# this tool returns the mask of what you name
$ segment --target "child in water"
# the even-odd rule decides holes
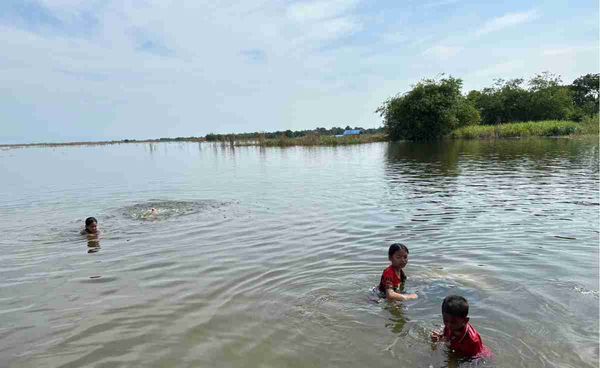
[[[406,276],[403,269],[408,263],[408,256],[409,250],[404,244],[398,243],[394,243],[389,248],[388,255],[391,265],[384,270],[378,288],[379,295],[386,298],[389,301],[404,301],[417,299],[417,294],[404,294],[400,293],[401,287],[406,280]]]
[[[98,233],[98,227],[96,218],[92,217],[88,217],[85,221],[85,228],[81,231],[81,235],[97,235]]]
[[[156,208],[152,207],[150,210],[146,211],[142,214],[141,218],[146,219],[151,219],[149,218],[155,219],[158,215],[158,211]]]
[[[469,322],[468,313],[469,308],[467,300],[464,297],[456,295],[450,295],[445,298],[442,304],[442,311],[444,326],[443,332],[432,331],[431,338],[433,342],[437,342],[442,341],[448,343],[450,348],[460,355],[466,358],[490,358],[492,354],[490,349],[484,345],[479,334]]]

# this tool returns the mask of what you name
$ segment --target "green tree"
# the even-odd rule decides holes
[[[471,91],[466,98],[475,105],[481,114],[482,123],[487,125],[523,121],[536,121],[550,119],[562,120],[572,118],[576,111],[573,101],[571,88],[561,85],[561,80],[559,76],[548,72],[544,72],[535,76],[528,81],[528,89],[523,86],[524,79],[514,79],[510,80],[496,79],[492,87],[485,88],[481,91]]]
[[[529,108],[529,115],[527,120],[535,121],[552,119],[565,120],[571,116],[574,108],[573,99],[569,88],[561,85],[562,82],[559,76],[546,72],[534,76],[529,82],[529,91],[530,95]]]
[[[514,79],[510,80],[496,79],[492,87],[485,88],[481,91],[473,91],[469,92],[467,99],[475,105],[481,114],[482,124],[491,125],[514,121],[522,121],[526,116],[528,109],[528,91],[522,87],[523,79]]]
[[[582,115],[591,115],[599,113],[600,74],[596,73],[597,74],[588,74],[581,76],[574,80],[572,84],[569,87],[573,94],[573,101],[576,108],[580,111]]]
[[[461,95],[462,80],[449,76],[439,80],[425,79],[415,85],[412,90],[403,95],[394,97],[386,101],[376,110],[383,118],[386,132],[392,140],[406,139],[411,140],[434,140],[440,138],[456,128],[466,125],[479,123],[479,114],[469,100]]]

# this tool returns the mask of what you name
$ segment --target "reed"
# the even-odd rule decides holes
[[[468,126],[454,130],[450,135],[451,138],[464,139],[486,139],[503,138],[532,137],[536,136],[541,137],[564,136],[593,134],[594,128],[594,124],[590,122],[581,122],[581,123],[570,121],[549,120],[547,121],[525,122],[494,125],[484,125]],[[596,117],[595,131],[598,135],[598,125]]]
[[[329,146],[348,145],[369,143],[387,141],[388,139],[386,135],[382,134],[364,134],[360,135],[339,137],[328,135],[323,135],[311,134],[302,137],[290,138],[283,135],[277,138],[269,139],[261,137],[255,140],[240,140],[235,143],[236,146],[251,146],[274,147],[307,146]]]

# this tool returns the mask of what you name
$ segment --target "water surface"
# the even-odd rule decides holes
[[[598,363],[598,306],[599,174],[597,141],[558,139],[518,141],[456,141],[432,144],[382,143],[346,147],[234,148],[204,143],[129,144],[81,147],[2,149],[0,155],[0,366],[29,367],[186,367],[209,366],[238,367],[380,366],[442,367],[453,364],[442,347],[434,350],[428,340],[429,331],[441,324],[440,305],[445,295],[457,293],[469,298],[471,321],[497,356],[491,367],[596,367]],[[368,293],[387,265],[387,248],[394,240],[406,243],[410,250],[406,291],[419,293],[418,301],[395,305],[370,302]],[[77,234],[86,216],[97,216],[103,233],[97,242]],[[154,206],[159,214],[147,215]]]

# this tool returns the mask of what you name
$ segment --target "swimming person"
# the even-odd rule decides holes
[[[404,244],[398,243],[394,243],[389,248],[388,255],[391,265],[384,270],[377,290],[381,298],[385,297],[389,301],[404,301],[417,299],[417,294],[404,294],[400,292],[402,286],[407,278],[403,270],[403,268],[407,265],[409,250]]]
[[[158,215],[158,210],[155,208],[153,207],[149,210],[144,212],[141,216],[142,219],[151,219],[149,218],[155,219]]]
[[[85,221],[85,228],[81,231],[81,235],[97,235],[99,230],[98,229],[98,221],[93,217],[88,217]]]
[[[456,295],[450,295],[445,298],[442,304],[442,313],[444,325],[443,332],[433,331],[430,338],[434,342],[446,342],[453,351],[466,358],[488,358],[492,357],[492,353],[490,349],[484,345],[479,334],[469,322],[468,314],[469,308],[468,302],[464,297]]]

